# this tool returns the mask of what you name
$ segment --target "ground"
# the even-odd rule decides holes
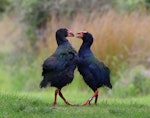
[[[150,96],[141,97],[123,98],[107,98],[101,97],[98,101],[98,105],[96,106],[92,103],[91,105],[82,107],[80,106],[73,107],[71,106],[66,106],[64,102],[59,98],[58,101],[58,105],[54,107],[54,106],[49,105],[53,102],[53,94],[48,92],[30,93],[20,93],[0,92],[0,99],[1,103],[0,108],[0,118],[21,118],[19,117],[26,118],[42,118],[40,117],[49,118],[51,117],[56,118],[107,118],[149,118],[150,116],[150,102],[148,102],[150,98]],[[83,102],[86,98],[87,97],[86,93],[78,93],[78,99],[75,97],[71,97],[68,92],[64,92],[64,96],[65,94],[69,100],[74,103],[79,103]]]

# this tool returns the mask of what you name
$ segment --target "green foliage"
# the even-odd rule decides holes
[[[114,2],[114,4],[120,12],[120,10],[129,11],[130,12],[135,10],[139,11],[145,9],[146,5],[145,7],[145,1],[143,0],[113,0]]]
[[[0,13],[3,13],[5,11],[9,4],[9,1],[7,0],[0,0]]]
[[[37,0],[23,0],[21,4],[23,9],[21,9],[21,11],[23,14],[23,16],[22,21],[27,24],[27,26],[25,30],[26,35],[29,39],[30,42],[32,46],[34,46],[38,39],[37,35],[36,30],[43,28],[46,28],[46,24],[49,19],[50,21],[50,14],[51,2],[48,2],[48,0],[41,1]]]
[[[22,3],[23,8],[24,6],[24,16],[23,20],[28,23],[28,25],[33,27],[34,28],[40,28],[45,26],[45,24],[50,16],[49,11],[50,13],[50,5],[48,1],[48,0],[41,1],[37,0],[24,0]]]
[[[145,0],[145,5],[147,10],[150,10],[150,0]]]
[[[24,33],[26,37],[27,37],[31,45],[32,46],[34,47],[38,39],[39,39],[38,34],[36,31],[40,29],[45,29],[47,21],[49,21],[51,16],[50,12],[51,6],[51,1],[47,0],[41,0],[43,1],[35,0],[22,0],[24,1],[16,0],[10,0],[11,5],[10,5],[9,9],[9,13],[13,14],[16,18],[16,19],[20,21],[24,24],[25,24]]]
[[[21,48],[18,50],[12,51],[8,53],[5,52],[4,55],[2,52],[0,57],[1,61],[0,62],[0,90],[11,91],[11,90],[22,91],[37,90],[39,87],[39,80],[41,76],[41,65],[36,63],[38,61],[34,62],[35,57],[36,57],[33,52],[29,52],[28,53],[29,49],[24,50],[24,52]],[[34,59],[33,57],[34,55]]]
[[[0,0],[0,19],[3,14],[7,9],[9,5],[10,4],[8,0]]]
[[[148,95],[150,92],[150,87],[149,89],[150,83],[149,81],[150,77],[150,76],[149,76],[145,74],[146,70],[144,66],[136,66],[131,69],[125,70],[122,74],[122,70],[119,77],[120,78],[114,85],[114,89],[113,91],[116,96],[124,97],[129,96],[146,95]]]

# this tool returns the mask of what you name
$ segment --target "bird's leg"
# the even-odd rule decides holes
[[[97,105],[98,95],[98,93],[95,97],[95,105]]]
[[[97,102],[98,94],[98,90],[96,90],[93,95],[92,97],[91,97],[83,104],[81,105],[84,106],[91,104],[89,103],[93,100],[94,96],[95,98],[96,101],[94,102]]]
[[[57,98],[57,94],[58,94],[60,90],[58,89],[56,89],[55,92],[55,94],[53,106],[57,105],[56,104]]]
[[[71,105],[65,98],[61,92],[61,90],[59,90],[59,95],[64,101],[67,105]]]

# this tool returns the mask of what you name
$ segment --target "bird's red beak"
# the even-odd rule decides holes
[[[67,37],[74,37],[74,36],[73,32],[69,29],[67,29]]]
[[[84,34],[88,32],[86,31],[81,31],[77,33],[76,34],[76,38],[78,38],[82,39]]]

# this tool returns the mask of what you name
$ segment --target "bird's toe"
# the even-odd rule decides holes
[[[90,105],[90,100],[87,100],[86,102],[81,105],[81,106],[85,106]]]

